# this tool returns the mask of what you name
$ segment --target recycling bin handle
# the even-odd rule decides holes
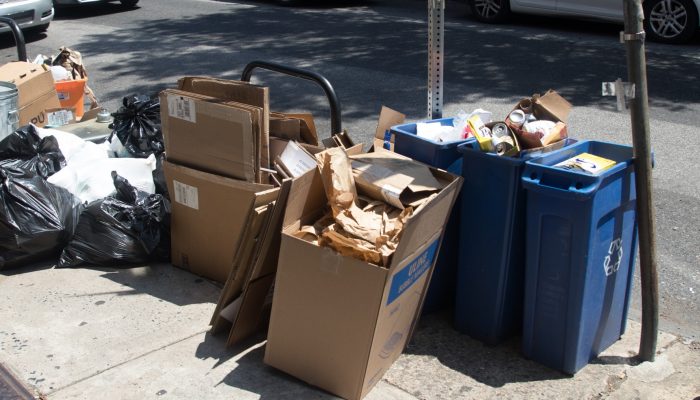
[[[320,74],[306,70],[265,61],[252,61],[243,69],[241,80],[243,81],[250,82],[253,70],[256,68],[264,69],[311,81],[319,85],[324,91],[329,101],[331,116],[331,135],[337,134],[342,132],[341,119],[341,111],[340,104],[334,89],[328,80]]]
[[[18,61],[27,61],[27,57],[25,41],[23,34],[20,28],[16,22],[12,18],[4,17],[0,17],[0,23],[8,24],[14,36],[17,48],[18,57]]]
[[[537,190],[560,196],[573,197],[582,200],[590,198],[599,188],[601,181],[600,179],[596,179],[590,182],[583,184],[579,187],[573,180],[570,183],[568,188],[564,188],[546,184],[542,182],[543,172],[528,172],[526,171],[521,178],[523,186],[527,189]]]

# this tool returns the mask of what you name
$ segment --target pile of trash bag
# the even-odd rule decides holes
[[[88,142],[72,134],[54,129],[38,128],[32,125],[24,126],[0,141],[0,269],[20,266],[52,257],[58,259],[60,266],[96,265],[102,266],[170,259],[170,207],[161,166],[163,157],[159,112],[157,119],[153,119],[154,103],[124,102],[135,107],[131,116],[118,122],[119,127],[131,126],[118,132],[129,132],[132,148],[140,158],[128,152],[124,158],[115,158],[109,142],[98,144]],[[144,141],[139,141],[137,131],[149,137]],[[143,151],[143,143],[148,143],[149,151]]]
[[[170,202],[159,194],[150,194],[137,189],[115,172],[111,172],[116,192],[106,198],[92,202],[81,213],[74,237],[61,254],[59,267],[73,267],[85,264],[96,265],[115,265],[127,263],[139,263],[155,259],[168,259],[170,252]]]

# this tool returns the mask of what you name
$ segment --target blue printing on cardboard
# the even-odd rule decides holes
[[[439,239],[436,239],[433,243],[405,267],[394,275],[392,279],[390,291],[387,300],[387,305],[390,304],[399,297],[426,273],[432,265],[437,251]]]

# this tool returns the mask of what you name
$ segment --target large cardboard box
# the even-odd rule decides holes
[[[246,229],[254,218],[255,210],[270,204],[277,199],[279,189],[268,185],[249,183],[200,171],[165,161],[164,171],[172,203],[171,228],[172,250],[172,261],[174,265],[219,282],[225,282],[236,262],[236,256],[243,244],[242,238]]]
[[[168,88],[160,93],[161,117],[165,148],[169,160],[204,171],[251,182],[260,181],[260,161],[262,108],[239,103],[222,101],[215,97]]]
[[[266,363],[332,393],[348,399],[360,399],[368,393],[402,352],[412,333],[439,248],[443,229],[463,179],[436,169],[430,169],[434,176],[447,184],[438,194],[415,212],[405,225],[402,237],[388,269],[340,255],[329,248],[318,246],[292,236],[301,225],[313,223],[326,206],[327,201],[319,171],[315,169],[293,181],[285,214],[265,359]]]
[[[61,107],[55,88],[53,76],[49,69],[44,65],[35,64],[26,62],[10,62],[0,67],[0,81],[10,82],[16,85],[18,89],[19,117],[19,122],[20,126],[32,123],[41,127],[48,123],[45,110],[57,108]]]

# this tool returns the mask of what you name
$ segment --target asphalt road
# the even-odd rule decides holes
[[[28,36],[27,50],[31,58],[39,54],[54,55],[62,44],[82,52],[90,77],[90,85],[107,108],[113,111],[119,107],[122,97],[132,93],[154,93],[173,84],[184,75],[206,75],[238,79],[244,66],[252,60],[266,60],[314,70],[326,76],[336,89],[342,105],[342,124],[357,141],[369,142],[382,104],[403,112],[413,121],[426,117],[427,45],[427,1],[418,0],[345,1],[335,5],[299,4],[292,6],[264,0],[142,0],[139,9],[125,10],[117,4],[59,10],[47,34]],[[627,77],[625,48],[618,41],[619,26],[539,17],[522,17],[507,26],[482,25],[467,17],[466,5],[448,1],[446,12],[444,99],[444,116],[480,107],[504,116],[520,97],[554,88],[574,104],[569,130],[574,137],[631,144],[630,114],[616,111],[614,98],[601,97],[601,82]],[[700,339],[700,201],[700,183],[697,165],[700,143],[697,128],[700,124],[700,38],[689,45],[675,46],[647,43],[647,52],[652,142],[655,154],[654,188],[657,228],[657,243],[662,329],[691,338]],[[329,132],[328,105],[320,89],[307,82],[257,70],[253,79],[270,86],[273,109],[313,111],[322,134]],[[0,63],[17,58],[10,35],[0,36]],[[637,279],[630,316],[639,318],[640,298]]]

